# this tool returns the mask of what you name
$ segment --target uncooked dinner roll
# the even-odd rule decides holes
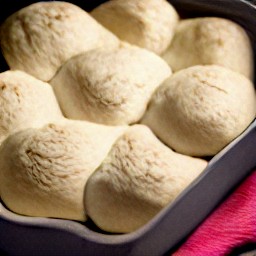
[[[192,66],[197,65],[214,64],[223,66],[240,73],[251,79],[253,78],[254,67],[253,66],[253,50],[248,36],[245,30],[237,24],[229,20],[221,18],[202,18],[186,19],[180,22],[176,29],[175,35],[169,47],[163,56],[175,72],[182,69]]]
[[[207,66],[196,66],[181,70],[165,81],[163,85],[159,88],[153,97],[142,123],[148,125],[162,141],[172,148],[181,153],[194,156],[201,156],[214,155],[246,129],[255,117],[256,109],[256,103],[255,90],[252,83],[247,78],[240,74],[220,66],[212,65]]]
[[[126,127],[113,127],[98,125],[86,122],[70,121],[61,123],[49,124],[40,129],[29,129],[13,134],[4,141],[0,149],[0,190],[1,198],[10,210],[23,215],[62,218],[84,221],[86,218],[83,199],[85,183],[89,175],[98,167],[105,157],[118,136],[120,136]]]
[[[22,129],[30,127],[39,127],[47,123],[63,118],[62,114],[51,86],[50,85],[35,78],[21,71],[7,71],[0,74],[0,143],[10,134]]]
[[[169,45],[173,36],[174,30],[178,22],[178,15],[174,8],[165,0],[116,0],[114,1],[108,1],[96,8],[91,12],[92,16],[121,39],[130,43],[152,51],[160,55]]]
[[[89,121],[111,125],[128,124],[136,122],[141,118],[145,111],[147,104],[156,88],[172,73],[168,64],[157,55],[147,50],[126,44],[122,44],[119,48],[109,50],[102,49],[93,50],[77,56],[69,60],[60,70],[50,83],[52,84],[61,107],[66,117],[73,119],[89,120]]]
[[[0,42],[3,54],[7,61],[11,69],[17,69],[22,70],[44,81],[48,81],[52,78],[59,67],[67,60],[71,57],[85,51],[103,46],[115,47],[119,44],[119,40],[112,33],[108,31],[88,14],[77,6],[66,2],[51,1],[49,2],[39,2],[24,8],[10,16],[3,24],[1,28]]]
[[[126,131],[117,141],[112,148],[110,152],[101,165],[90,177],[87,182],[85,192],[85,204],[87,213],[97,226],[106,231],[113,232],[124,233],[133,231],[144,225],[162,209],[175,199],[179,193],[183,190],[203,171],[207,164],[205,160],[198,159],[176,153],[160,142],[146,126],[136,125]]]

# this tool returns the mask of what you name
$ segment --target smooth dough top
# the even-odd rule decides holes
[[[163,55],[164,58],[172,68],[174,72],[191,66],[200,65],[216,64],[217,65],[223,66],[244,75],[249,79],[253,79],[254,70],[253,49],[249,38],[246,32],[242,27],[230,20],[214,17],[207,17],[203,18],[186,19],[181,21],[176,28],[175,34],[171,44],[167,50]]]
[[[224,67],[215,65],[202,66],[198,65],[177,72],[163,83],[153,96],[147,112],[143,118],[142,123],[148,125],[157,135],[162,141],[175,150],[180,153],[194,156],[201,156],[214,155],[246,129],[255,117],[256,111],[256,100],[255,89],[251,81],[244,76],[238,73]]]

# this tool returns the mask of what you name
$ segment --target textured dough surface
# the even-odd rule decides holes
[[[162,86],[157,90],[141,123],[148,125],[163,142],[178,152],[189,155],[196,156],[201,156],[214,155],[244,131],[255,118],[256,110],[256,99],[254,87],[250,80],[240,74],[220,66],[212,65],[207,66],[196,66],[185,69],[178,72],[164,82]]]
[[[126,128],[124,127],[114,127],[98,125],[89,122],[69,121],[60,121],[62,122],[49,124],[40,129],[29,129],[13,134],[4,141],[0,149],[0,193],[2,199],[9,209],[19,214],[31,216],[50,217],[69,219],[84,221],[86,217],[83,198],[85,183],[90,174],[98,167],[105,157],[113,144]]]
[[[60,70],[50,83],[52,84],[57,98],[65,116],[72,119],[87,120],[93,122],[111,125],[119,125],[135,123],[143,116],[151,96],[155,90],[171,73],[168,64],[157,55],[149,51],[123,43],[119,48],[111,49],[98,49],[87,52],[70,59]]]
[[[253,78],[254,67],[253,58],[253,52],[250,40],[245,30],[240,26],[230,20],[219,18],[207,18],[202,18],[186,19],[180,22],[176,29],[174,37],[170,46],[163,55],[164,58],[172,68],[174,72],[191,66],[200,65],[213,64],[220,65],[242,74],[251,79]]]
[[[175,153],[159,141],[153,134],[148,127],[141,125],[135,125],[128,129],[117,141],[110,152],[101,165],[90,177],[87,182],[85,192],[85,203],[88,216],[95,222],[97,226],[106,231],[122,233],[134,231],[146,223],[152,218],[162,209],[175,199],[179,193],[189,185],[203,170],[208,163],[204,160],[190,157]]]
[[[92,16],[100,23],[120,38],[120,39],[147,49],[159,54],[163,53],[167,48],[170,43],[174,33],[174,30],[178,22],[179,17],[175,9],[165,0],[116,0],[114,1],[108,1],[97,7],[91,12]]]
[[[49,81],[54,75],[60,66],[71,57],[85,51],[104,46],[115,47],[119,44],[119,40],[112,33],[108,31],[87,13],[77,6],[66,2],[51,1],[49,2],[39,2],[28,6],[11,15],[2,25],[1,30],[0,42],[3,53],[11,69],[17,69],[22,70],[44,81]]]
[[[21,71],[7,71],[0,74],[0,143],[10,134],[22,129],[30,127],[39,127],[47,123],[63,118],[62,114],[51,86],[47,83],[41,81]]]

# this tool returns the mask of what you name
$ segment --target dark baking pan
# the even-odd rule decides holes
[[[207,167],[204,171],[179,197],[144,226],[138,230],[129,234],[119,235],[103,234],[85,224],[73,221],[33,217],[26,217],[15,214],[6,209],[2,203],[0,207],[0,247],[3,252],[13,255],[97,255],[126,256],[161,255],[174,248],[200,224],[213,210],[256,166],[256,121],[254,121],[245,132],[214,157],[210,161]],[[217,0],[213,1],[197,0],[169,0],[184,17],[207,16],[218,16],[228,18],[242,25],[247,31],[251,38],[254,48],[256,40],[256,9],[249,1],[229,0]],[[13,12],[34,1],[1,1],[0,15],[2,20]],[[103,1],[72,1],[88,11]],[[7,66],[2,65],[2,71]]]

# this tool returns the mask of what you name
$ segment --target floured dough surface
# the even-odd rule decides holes
[[[213,17],[206,17],[202,18],[186,19],[180,22],[176,29],[174,38],[167,51],[162,55],[172,68],[174,72],[191,66],[200,65],[216,64],[217,65],[223,66],[244,75],[250,79],[253,79],[254,68],[253,51],[250,40],[246,32],[242,27],[228,19]]]
[[[99,168],[91,176],[86,184],[85,195],[85,203],[88,215],[102,230],[121,233],[130,232],[135,230],[145,224],[169,203],[173,201],[181,191],[193,181],[202,171],[206,167],[207,162],[203,160],[182,155],[176,153],[161,143],[153,134],[148,127],[141,125],[135,125],[126,131],[118,140],[114,145],[112,149]]]
[[[170,147],[183,154],[195,156],[202,156],[213,155],[217,153],[246,129],[255,117],[256,111],[256,99],[254,87],[250,80],[240,74],[220,66],[212,65],[207,66],[196,66],[185,69],[178,72],[165,81],[153,97],[148,110],[143,118],[142,123],[148,125],[162,141]]]
[[[50,83],[52,84],[58,100],[63,111],[66,117],[73,119],[86,120],[93,122],[111,125],[121,125],[135,123],[141,118],[154,91],[172,72],[166,62],[157,55],[147,50],[126,44],[122,44],[119,48],[113,49],[101,49],[93,50],[77,56],[69,60],[60,70]]]
[[[10,134],[20,130],[32,127],[39,127],[47,123],[63,118],[62,114],[51,86],[47,83],[41,81],[21,71],[7,71],[0,74],[0,143]]]
[[[118,36],[120,39],[147,49],[156,53],[159,54],[163,53],[167,48],[170,43],[174,33],[175,28],[178,22],[179,17],[175,9],[165,0],[117,0],[113,1],[108,1],[97,7],[91,12],[92,16],[108,29]]]
[[[102,26],[87,13],[77,6],[67,2],[53,1],[48,2],[37,2],[22,9],[10,16],[3,24],[1,28],[0,42],[3,54],[7,61],[11,69],[17,69],[22,70],[44,81],[49,81],[54,75],[60,66],[71,57],[85,51],[104,46],[107,47],[115,47],[119,44],[119,40]]]
[[[22,215],[70,219],[84,221],[86,217],[83,198],[85,184],[89,176],[101,163],[107,154],[115,140],[121,135],[126,127],[114,127],[98,125],[86,122],[66,121],[62,121],[58,123],[51,123],[39,129],[28,129],[17,133],[10,136],[5,140],[0,149],[0,191],[1,197],[5,204],[13,211]]]

